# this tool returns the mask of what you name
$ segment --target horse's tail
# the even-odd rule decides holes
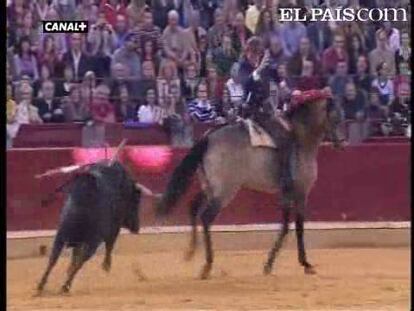
[[[191,178],[193,176],[202,160],[208,148],[208,137],[204,136],[196,145],[194,145],[187,155],[175,169],[165,191],[157,205],[157,215],[167,215],[176,204],[179,199],[185,192],[190,184]]]

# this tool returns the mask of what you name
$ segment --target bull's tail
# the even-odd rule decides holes
[[[157,205],[157,215],[167,215],[176,204],[179,199],[185,192],[190,184],[191,178],[193,176],[202,160],[208,148],[208,137],[204,136],[189,152],[179,165],[175,169],[165,191]]]

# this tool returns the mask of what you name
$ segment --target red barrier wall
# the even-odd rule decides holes
[[[306,219],[316,221],[410,221],[410,145],[406,143],[371,143],[347,148],[345,152],[338,152],[327,146],[321,147],[318,159],[319,165],[319,175],[318,180],[310,196]],[[47,207],[41,207],[40,201],[66,179],[61,176],[55,176],[38,180],[33,176],[52,168],[73,164],[75,157],[75,149],[30,149],[12,150],[7,152],[7,230],[18,230],[52,229],[56,227],[63,196]],[[124,159],[128,158],[134,165],[134,169],[139,181],[155,191],[162,192],[167,180],[173,169],[185,155],[186,150],[152,147],[127,147],[123,155]],[[217,219],[216,224],[274,223],[280,219],[280,213],[275,210],[277,203],[276,197],[252,191],[241,191],[230,205],[224,209]],[[185,204],[180,204],[169,219],[167,224],[188,224],[188,213]],[[144,226],[154,224],[153,211],[147,198],[142,206],[141,221]],[[86,153],[85,149],[77,149],[77,158],[79,162],[79,153]],[[187,201],[197,186],[193,188],[183,201]],[[152,155],[160,153],[155,162],[153,156],[148,158],[148,154]],[[165,164],[159,168],[150,164],[158,165]]]

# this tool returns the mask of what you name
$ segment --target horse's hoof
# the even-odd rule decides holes
[[[210,276],[211,266],[207,265],[205,266],[204,266],[202,271],[200,277],[201,280],[205,280],[209,278]]]
[[[265,275],[270,275],[272,271],[272,269],[271,265],[267,264],[264,266],[263,273]]]
[[[103,270],[109,273],[111,269],[111,264],[108,262],[104,261],[102,264],[102,266],[101,266]]]
[[[305,267],[304,270],[305,274],[314,275],[316,274],[316,271],[314,267],[310,265],[310,266]]]
[[[195,252],[193,249],[191,250],[186,251],[184,255],[184,259],[185,261],[189,261],[192,260],[195,254]]]
[[[60,294],[68,294],[70,290],[70,287],[67,285],[63,285],[61,288]]]

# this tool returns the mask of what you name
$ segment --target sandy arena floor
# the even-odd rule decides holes
[[[106,274],[100,267],[103,255],[98,255],[86,265],[76,278],[70,295],[62,296],[57,293],[64,279],[69,257],[63,257],[54,270],[43,296],[36,298],[32,297],[36,284],[46,264],[46,258],[11,259],[7,261],[7,300],[8,310],[115,310],[120,311],[131,310],[350,310],[410,310],[410,253],[408,248],[341,248],[339,249],[308,249],[309,260],[315,264],[318,274],[314,276],[305,275],[297,262],[296,250],[283,249],[276,263],[273,275],[266,277],[262,275],[262,266],[268,251],[216,251],[216,260],[211,279],[203,281],[197,279],[203,260],[203,250],[199,251],[193,261],[184,263],[182,250],[167,252],[140,253],[138,248],[135,254],[115,254],[113,262],[111,274]]]

